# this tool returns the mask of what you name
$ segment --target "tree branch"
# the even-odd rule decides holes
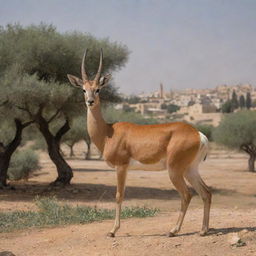
[[[27,108],[21,107],[17,105],[13,105],[20,110],[27,112],[31,117],[32,115],[32,114]]]
[[[21,136],[23,128],[22,124],[20,120],[16,118],[15,121],[16,128],[16,132],[15,136],[11,142],[6,146],[6,153],[9,154],[10,154],[15,151],[15,150],[19,145],[21,141]]]
[[[243,144],[239,147],[247,153],[251,155],[256,155],[256,147],[252,144]]]
[[[35,120],[31,120],[31,121],[26,122],[22,124],[23,129],[24,128],[35,122]]]
[[[250,150],[248,146],[249,145],[243,144],[239,147],[247,153],[250,154]]]
[[[64,125],[62,126],[56,134],[55,137],[56,143],[57,141],[58,145],[62,137],[66,132],[70,130],[69,122],[67,118],[66,121]]]
[[[58,110],[55,112],[56,113],[52,115],[54,116],[50,117],[51,118],[47,121],[48,125],[60,112],[60,109],[56,109]]]

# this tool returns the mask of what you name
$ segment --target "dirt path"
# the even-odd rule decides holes
[[[211,225],[215,227],[210,236],[200,237],[197,232],[201,225],[202,210],[193,209],[189,211],[184,224],[184,228],[179,236],[171,238],[165,236],[165,234],[176,221],[177,214],[173,213],[168,216],[164,214],[153,218],[123,220],[121,229],[116,238],[110,238],[106,237],[106,232],[112,227],[112,221],[104,221],[101,223],[96,223],[46,229],[30,230],[9,234],[0,234],[0,246],[1,250],[10,250],[18,256],[57,256],[72,255],[76,256],[81,255],[115,255],[120,256],[131,255],[174,255],[191,256],[195,255],[199,256],[242,255],[256,255],[256,210],[232,212],[228,210],[218,209],[213,210],[211,216]],[[229,242],[232,232],[239,232],[243,234],[245,228],[249,230],[242,236],[247,245],[240,247],[232,247]]]
[[[156,207],[160,209],[160,213],[156,217],[141,219],[129,219],[123,220],[121,229],[115,239],[107,238],[106,234],[112,226],[112,221],[105,221],[98,223],[52,228],[36,229],[0,234],[0,250],[10,250],[18,256],[27,256],[38,255],[42,256],[81,255],[167,255],[200,256],[223,255],[227,256],[238,255],[256,255],[256,174],[245,172],[247,163],[245,156],[238,153],[217,151],[213,153],[209,159],[201,165],[201,173],[207,184],[213,189],[213,200],[210,225],[215,228],[208,237],[199,237],[197,233],[200,229],[202,220],[202,202],[198,196],[194,197],[190,206],[180,235],[173,238],[168,238],[164,235],[176,223],[180,201],[179,197],[169,180],[167,172],[153,172],[131,171],[128,175],[125,206],[141,206]],[[115,172],[109,168],[101,161],[86,161],[77,159],[69,160],[70,165],[74,168],[74,177],[72,186],[62,189],[50,190],[47,185],[50,181],[54,180],[56,173],[54,167],[46,156],[42,154],[41,161],[43,169],[27,183],[17,183],[15,191],[1,191],[0,198],[0,211],[12,211],[18,209],[26,210],[34,208],[33,200],[36,195],[46,196],[55,195],[61,200],[73,204],[87,205],[108,208],[114,208],[115,180]],[[234,232],[239,233],[246,245],[241,247],[231,246],[229,241]]]

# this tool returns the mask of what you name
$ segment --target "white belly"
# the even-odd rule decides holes
[[[162,159],[158,162],[153,164],[144,164],[136,160],[132,159],[131,158],[128,168],[128,170],[135,170],[152,171],[159,171],[166,170],[166,159]]]

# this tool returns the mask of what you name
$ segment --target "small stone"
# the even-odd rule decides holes
[[[230,239],[229,237],[229,242],[231,246],[235,247],[239,247],[247,245],[246,244],[245,242],[241,240],[240,235],[239,237],[238,233],[232,233]]]
[[[238,233],[232,233],[230,238],[229,239],[230,244],[233,245],[234,245],[240,241],[240,237],[239,237]]]

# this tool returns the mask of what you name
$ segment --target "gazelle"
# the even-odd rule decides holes
[[[185,214],[192,196],[186,184],[185,179],[187,180],[202,198],[204,205],[204,212],[202,229],[200,234],[204,235],[208,232],[209,226],[209,216],[211,201],[211,192],[198,173],[198,165],[206,156],[208,148],[208,141],[206,137],[190,125],[182,122],[150,125],[138,125],[133,123],[123,122],[119,122],[112,124],[107,124],[101,114],[99,93],[102,87],[106,85],[112,76],[110,75],[101,76],[103,64],[103,53],[101,49],[99,67],[94,79],[90,80],[86,72],[84,64],[86,58],[87,50],[86,50],[83,57],[81,67],[82,79],[76,77],[72,75],[67,75],[71,84],[82,89],[85,96],[85,102],[87,106],[87,120],[88,132],[93,142],[102,154],[107,164],[116,169],[117,179],[116,206],[116,213],[114,225],[108,235],[113,238],[120,227],[120,218],[121,206],[124,196],[126,175],[128,169],[132,169],[135,162],[138,162],[146,166],[156,166],[159,162],[163,169],[168,169],[170,179],[180,195],[181,199],[181,207],[179,217],[175,227],[167,235],[174,236],[181,228]]]

